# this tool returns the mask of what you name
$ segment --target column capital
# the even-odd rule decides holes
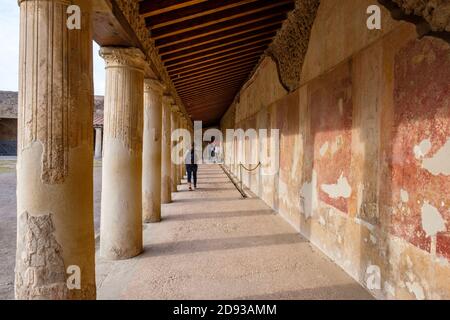
[[[155,91],[160,94],[162,94],[166,88],[166,85],[162,82],[160,80],[147,78],[145,79],[144,80],[144,92]]]
[[[174,100],[172,96],[170,95],[163,95],[163,104],[168,106],[170,107],[174,102]]]
[[[72,4],[70,0],[50,0],[48,1],[57,2],[65,5],[69,5],[68,6]],[[17,0],[19,6],[20,6],[22,2],[29,1],[29,2],[32,1],[38,1],[36,0]]]
[[[175,113],[176,114],[178,113],[180,109],[178,105],[176,104],[172,104],[171,109],[171,111]]]
[[[102,47],[99,52],[100,56],[104,59],[106,64],[106,68],[115,67],[129,67],[138,69],[143,71],[147,64],[145,56],[140,49],[134,48],[107,47],[106,47]]]

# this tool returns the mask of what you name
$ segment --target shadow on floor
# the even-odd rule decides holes
[[[251,211],[247,211],[221,212],[216,212],[194,213],[190,214],[186,213],[180,214],[174,214],[164,217],[164,221],[179,221],[196,220],[209,219],[230,218],[241,217],[264,216],[271,216],[276,214],[271,210],[255,210]]]
[[[179,199],[173,199],[172,203],[171,204],[179,203],[194,202],[216,202],[220,201],[221,202],[228,201],[245,200],[243,197],[239,198],[238,196],[234,197],[222,197],[218,196],[220,197],[210,197],[206,199],[204,198],[199,197],[199,198]]]
[[[167,243],[162,243],[152,244],[145,246],[143,254],[138,257],[140,258],[144,258],[161,256],[191,254],[201,252],[228,250],[257,247],[268,247],[278,245],[282,245],[302,243],[306,243],[308,242],[297,233],[288,233],[284,234],[268,235],[230,238],[192,240]]]
[[[361,294],[362,290],[360,285],[355,283],[353,284],[349,284],[335,285],[327,287],[317,287],[298,290],[277,292],[269,294],[239,297],[236,300],[356,300],[373,300],[373,297],[368,293],[365,295]]]

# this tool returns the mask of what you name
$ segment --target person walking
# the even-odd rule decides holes
[[[197,187],[197,177],[198,163],[197,165],[198,159],[195,150],[195,145],[193,142],[191,148],[187,153],[185,159],[186,168],[187,176],[189,191],[195,190]],[[192,186],[192,179],[193,181],[193,189]]]
[[[208,163],[217,163],[218,156],[218,152],[219,150],[218,145],[216,141],[216,137],[214,136],[212,136],[210,142],[207,147],[208,157]]]

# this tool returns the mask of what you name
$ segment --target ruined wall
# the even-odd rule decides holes
[[[256,108],[254,97],[244,101],[241,96],[264,97],[265,81],[275,88],[279,77],[262,76],[265,67],[262,63],[253,86],[245,86],[235,106],[235,128],[280,129],[279,171],[264,176],[261,171],[243,175],[245,185],[272,207],[306,237],[378,298],[417,299],[450,299],[450,289],[450,129],[450,45],[441,39],[429,37],[418,39],[415,26],[409,23],[391,20],[389,12],[382,10],[382,31],[370,31],[365,27],[367,6],[374,3],[364,0],[323,0],[319,7],[301,74],[301,84],[295,91],[259,100]],[[249,167],[257,163],[274,137],[270,135],[267,139],[260,135],[256,140],[246,139],[242,144],[227,140],[229,166],[237,175],[236,154],[245,155],[244,162]],[[260,155],[252,164],[250,160],[253,154]]]

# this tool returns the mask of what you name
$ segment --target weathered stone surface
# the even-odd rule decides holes
[[[163,204],[172,202],[171,190],[171,167],[172,169],[171,162],[171,113],[172,105],[174,101],[172,97],[168,95],[164,95],[162,104],[163,108],[162,115],[162,167],[161,190],[161,202]]]
[[[93,141],[92,118],[93,112],[91,0],[76,0],[71,3],[81,6],[82,20],[81,30],[68,30],[66,23],[68,1],[47,1],[25,0],[19,1],[21,30],[20,37],[18,116],[17,210],[18,218],[18,242],[16,258],[16,296],[21,299],[95,299],[94,237],[92,184],[93,180]],[[65,266],[77,266],[82,270],[80,289],[68,290],[65,286]]]
[[[418,40],[415,25],[391,20],[388,10],[382,9],[383,30],[370,32],[364,29],[366,15],[354,15],[355,10],[365,12],[370,1],[321,1],[302,71],[301,86],[295,91],[272,100],[264,91],[275,77],[265,77],[263,63],[252,78],[243,88],[239,97],[222,120],[222,130],[231,127],[234,118],[235,128],[280,129],[280,171],[270,176],[244,175],[244,184],[277,211],[313,243],[368,289],[378,298],[399,299],[443,299],[450,297],[450,288],[445,278],[450,274],[449,251],[449,206],[448,202],[449,180],[448,155],[450,143],[448,102],[450,66],[448,62],[450,47],[444,40],[428,37]],[[226,157],[234,174],[239,175],[238,153],[249,155],[248,141],[241,145],[236,141],[226,141]],[[242,96],[260,97],[256,108],[252,100],[243,101]],[[261,146],[263,138],[251,143]]]
[[[66,285],[66,272],[64,262],[62,256],[62,248],[56,240],[54,234],[55,230],[52,215],[30,216],[27,211],[18,217],[19,223],[18,227],[22,232],[22,238],[19,242],[18,253],[18,258],[16,266],[16,299],[66,299],[68,296],[68,289]]]
[[[414,14],[422,17],[430,24],[431,28],[435,31],[445,31],[450,32],[450,3],[445,0],[391,0],[400,6],[401,9],[407,14]]]
[[[144,91],[144,72],[145,64],[144,55],[137,48],[101,48],[101,56],[106,60],[106,81],[107,85],[105,94],[104,153],[103,159],[102,186],[102,194],[100,251],[102,256],[109,259],[125,259],[133,257],[142,252],[142,155]]]
[[[161,179],[162,165],[161,161],[162,143],[161,139],[162,131],[162,98],[164,87],[161,82],[155,79],[145,79],[144,84],[144,120],[143,143],[143,167],[142,171],[143,203],[143,222],[158,222],[161,218]]]
[[[427,231],[426,223],[439,224],[440,218],[450,222],[450,213],[447,209],[450,205],[450,200],[443,190],[450,190],[450,164],[446,163],[450,155],[450,126],[448,122],[450,117],[449,75],[450,67],[450,46],[443,41],[427,37],[423,39],[411,41],[397,53],[395,61],[394,108],[394,120],[392,148],[392,156],[389,160],[391,168],[391,180],[392,232],[424,250],[436,252],[436,246],[440,247],[440,241],[436,241],[436,230]],[[437,216],[432,216],[435,211]]]
[[[301,70],[308,47],[311,29],[315,19],[320,2],[319,0],[297,0],[295,9],[291,12],[269,48],[268,52],[276,61],[281,82],[287,90],[292,91],[299,87],[300,82]]]

